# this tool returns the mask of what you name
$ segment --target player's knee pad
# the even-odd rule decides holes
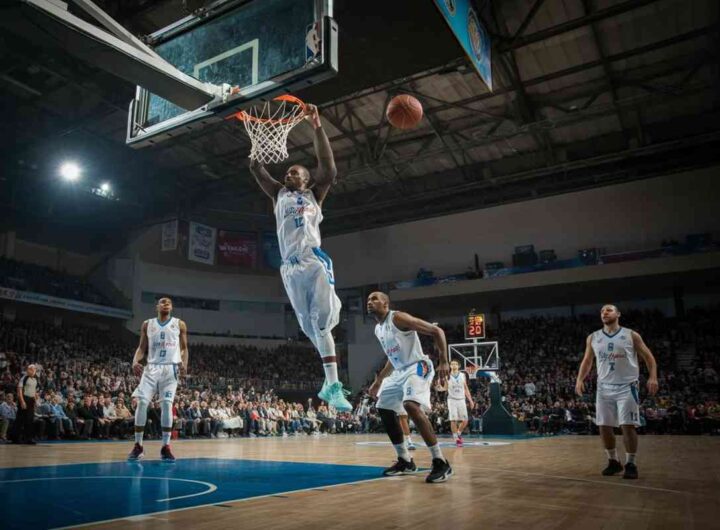
[[[163,400],[161,403],[161,426],[167,428],[171,428],[173,424],[172,401],[168,400]]]
[[[378,413],[388,434],[393,444],[399,444],[403,442],[404,436],[397,414],[393,410],[378,408]]]
[[[135,413],[135,426],[142,426],[146,425],[147,419],[147,412],[149,404],[148,400],[144,398],[138,398],[137,407]]]

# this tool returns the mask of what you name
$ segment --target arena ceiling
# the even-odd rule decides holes
[[[335,234],[565,192],[718,163],[720,143],[718,60],[719,3],[715,0],[476,0],[476,6],[493,39],[494,92],[486,90],[431,0],[335,0],[335,15],[340,28],[340,76],[298,95],[320,106],[339,169],[338,183],[326,205],[325,235]],[[269,203],[256,187],[247,170],[248,141],[240,126],[227,122],[139,151],[124,146],[128,104],[135,87],[56,50],[36,47],[32,35],[18,35],[3,27],[0,34],[0,103],[3,109],[0,182],[5,223],[21,221],[28,231],[54,239],[67,235],[75,244],[107,249],[123,241],[130,229],[175,214],[227,228],[267,227],[272,224]],[[104,0],[97,3],[137,35],[145,35],[183,16],[203,2],[184,0]],[[113,182],[119,201],[109,201],[60,185],[54,175],[58,161],[69,156],[81,159],[87,173]],[[405,132],[390,128],[383,114],[388,100],[399,92],[413,94],[423,102],[426,117],[418,128]],[[311,132],[301,125],[291,134],[291,162],[313,166]],[[79,238],[77,229],[95,231],[96,235]]]

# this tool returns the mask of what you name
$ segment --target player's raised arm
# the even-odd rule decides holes
[[[318,166],[313,173],[313,178],[315,182],[315,186],[313,190],[318,203],[322,204],[337,176],[337,171],[331,146],[328,138],[322,126],[318,110],[315,105],[307,105],[306,115],[314,130],[314,137],[313,142],[318,164]]]
[[[647,383],[647,388],[650,395],[655,395],[658,389],[657,372],[657,363],[652,353],[645,343],[641,336],[637,332],[632,331],[633,346],[648,368],[649,376]]]
[[[592,346],[592,335],[589,335],[586,340],[586,347],[584,355],[580,365],[575,387],[576,393],[580,396],[582,396],[585,390],[584,381],[592,368],[594,353]]]
[[[147,321],[143,322],[141,329],[139,344],[134,354],[132,367],[134,372],[138,377],[142,374],[143,368],[140,362],[145,356],[148,350],[147,325]]]
[[[439,379],[441,382],[447,379],[449,372],[449,367],[447,343],[444,332],[440,327],[403,312],[398,311],[393,314],[393,322],[397,328],[405,331],[411,330],[423,335],[432,336],[439,356],[439,363],[436,371]]]
[[[187,334],[187,327],[184,321],[180,320],[179,325],[180,331],[180,335],[179,339],[180,345],[181,362],[180,371],[181,375],[186,375],[188,367],[189,356],[189,352]]]
[[[280,190],[283,188],[282,184],[273,178],[262,163],[251,159],[249,168],[257,183],[264,193],[273,200],[274,203]]]

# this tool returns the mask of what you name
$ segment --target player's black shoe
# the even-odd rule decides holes
[[[627,463],[624,468],[623,479],[638,479],[638,473],[637,466],[633,463]]]
[[[161,459],[162,461],[171,462],[175,462],[175,458],[171,450],[170,445],[164,445],[161,449]]]
[[[434,458],[432,462],[432,467],[431,472],[427,475],[426,480],[427,483],[434,483],[445,482],[453,473],[452,469],[447,461],[439,458]]]
[[[136,461],[143,458],[144,456],[144,451],[143,446],[136,442],[133,448],[133,449],[128,456],[128,460],[131,461]]]
[[[412,458],[409,462],[398,456],[398,460],[391,466],[383,471],[383,476],[390,476],[401,475],[410,473],[414,473],[417,469],[417,467]]]
[[[602,472],[602,476],[611,476],[623,471],[623,466],[619,461],[612,459],[608,460],[608,465]]]

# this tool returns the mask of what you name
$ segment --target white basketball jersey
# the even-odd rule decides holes
[[[635,382],[639,377],[639,368],[637,356],[633,346],[632,330],[622,327],[611,336],[601,329],[593,333],[591,343],[596,358],[598,378],[598,383],[617,384],[623,384]]]
[[[401,369],[419,361],[425,360],[426,356],[423,353],[422,348],[418,334],[414,331],[401,331],[394,325],[393,318],[396,311],[390,311],[383,322],[376,325],[375,330],[375,334],[389,360],[395,369]]]
[[[459,374],[455,375],[450,374],[448,378],[448,399],[465,399],[465,375],[462,371],[457,373]]]
[[[319,226],[323,219],[322,211],[312,191],[307,189],[303,192],[289,190],[283,187],[278,194],[275,210],[279,248],[283,260],[287,260],[294,256],[301,256],[310,249],[321,245],[321,239]]]
[[[162,324],[155,318],[147,321],[148,354],[148,364],[177,364],[181,362],[180,343],[180,332],[179,319],[173,317]]]

